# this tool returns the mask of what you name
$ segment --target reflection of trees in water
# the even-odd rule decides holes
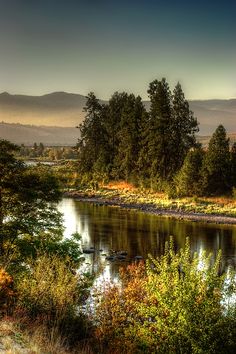
[[[127,250],[129,260],[134,258],[137,254],[146,257],[150,252],[154,257],[164,253],[165,241],[169,240],[169,236],[173,236],[176,246],[176,250],[184,246],[186,237],[190,238],[191,250],[199,252],[202,248],[216,255],[217,251],[221,249],[225,266],[230,262],[235,262],[236,250],[236,227],[232,226],[198,223],[161,217],[140,212],[130,211],[114,207],[101,206],[93,204],[73,201],[73,211],[76,215],[77,221],[77,230],[82,236],[83,242],[90,246],[94,246],[96,250],[103,249],[103,252],[107,253],[111,250]],[[93,256],[96,263],[101,256],[101,252],[96,252]],[[117,269],[119,265],[113,264],[112,269]]]

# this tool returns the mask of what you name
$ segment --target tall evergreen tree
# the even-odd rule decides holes
[[[232,187],[236,187],[236,142],[235,142],[232,147],[231,150],[230,158],[231,170],[231,183]]]
[[[198,148],[189,150],[186,156],[183,164],[181,168],[175,177],[174,182],[176,190],[176,194],[179,196],[196,196],[202,194],[202,181],[201,174],[204,152],[199,146]]]
[[[132,179],[137,172],[137,164],[139,155],[140,145],[141,126],[142,122],[143,114],[146,112],[140,97],[136,97],[132,94],[128,96],[123,108],[121,115],[120,129],[118,135],[120,143],[119,142],[118,152],[115,161],[119,169],[119,177],[127,180]]]
[[[107,137],[104,125],[103,116],[103,110],[105,109],[100,103],[96,96],[92,92],[88,94],[87,99],[86,105],[83,110],[87,113],[83,122],[79,127],[81,136],[78,140],[79,156],[79,166],[82,173],[92,172],[96,163],[101,160],[105,159],[105,152],[107,149],[106,145],[107,141]],[[103,164],[105,164],[105,160]]]
[[[189,105],[185,97],[182,89],[180,83],[177,84],[173,92],[173,100],[172,113],[173,117],[172,126],[172,138],[171,140],[173,145],[172,152],[172,162],[173,174],[180,169],[183,163],[184,159],[190,148],[196,146],[196,138],[195,133],[199,131],[197,119],[193,116],[193,112],[190,110]]]
[[[171,149],[172,145],[171,141],[172,131],[171,99],[171,93],[168,84],[164,78],[160,81],[156,80],[150,83],[148,92],[151,102],[149,123],[148,150],[148,157],[151,161],[150,174],[152,180],[154,181],[158,179],[163,180],[168,179],[171,169],[170,158],[171,160]]]
[[[120,141],[120,134],[119,134],[121,127],[121,119],[123,111],[128,99],[128,94],[124,92],[120,93],[119,92],[115,92],[109,101],[108,105],[106,109],[105,126],[108,138],[109,162],[109,170],[113,177],[119,177],[119,168],[115,163],[115,159],[118,153]]]
[[[210,194],[219,194],[224,193],[230,190],[230,161],[229,140],[226,135],[226,131],[223,125],[219,125],[216,130],[213,134],[210,140],[208,148],[203,164],[203,169],[202,173],[204,182],[205,193]]]

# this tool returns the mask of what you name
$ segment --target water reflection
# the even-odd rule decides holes
[[[150,252],[153,256],[157,256],[163,253],[165,242],[170,236],[174,237],[176,249],[183,248],[187,235],[190,239],[191,250],[199,252],[204,249],[216,255],[218,249],[222,250],[223,263],[224,267],[230,265],[236,266],[236,227],[234,226],[200,223],[178,220],[146,214],[139,212],[122,209],[115,207],[101,206],[89,203],[80,202],[69,198],[64,198],[58,206],[59,210],[64,214],[65,236],[68,237],[74,232],[78,232],[81,234],[84,247],[95,247],[95,252],[90,255],[86,255],[86,262],[92,265],[94,272],[99,264],[104,265],[107,274],[113,277],[117,272],[120,265],[128,263],[132,261],[136,255],[142,255],[145,259]],[[107,263],[105,257],[111,250],[115,251],[124,250],[128,252],[127,260]]]

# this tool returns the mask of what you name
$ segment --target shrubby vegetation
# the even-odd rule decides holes
[[[19,147],[4,140],[0,140],[0,315],[9,314],[19,322],[36,323],[44,328],[48,334],[54,331],[68,345],[74,344],[86,336],[87,324],[79,308],[88,295],[87,290],[91,284],[91,276],[77,271],[83,261],[79,235],[75,234],[69,239],[63,239],[63,231],[61,214],[57,211],[56,204],[60,199],[61,194],[59,181],[48,167],[44,166],[28,167],[23,162],[16,159],[15,154]]]
[[[178,82],[172,94],[166,79],[151,81],[148,91],[150,102],[150,110],[147,111],[140,97],[136,97],[132,94],[115,92],[107,104],[101,104],[92,92],[88,96],[85,108],[86,116],[84,122],[79,126],[81,135],[77,143],[79,158],[79,171],[82,183],[86,183],[96,189],[100,183],[110,180],[125,180],[138,186],[158,191],[165,191],[171,196],[195,196],[218,195],[232,192],[232,188],[235,187],[236,155],[236,144],[230,149],[224,126],[220,125],[216,130],[211,139],[207,151],[203,150],[196,140],[196,134],[198,130],[198,123],[186,100],[180,84]]]
[[[235,295],[235,274],[228,275],[228,284],[226,280],[227,275],[220,275],[220,253],[214,264],[210,255],[208,256],[204,253],[191,255],[188,243],[179,252],[175,252],[173,243],[171,240],[166,246],[164,255],[156,259],[150,257],[146,264],[142,263],[133,264],[126,269],[120,270],[121,284],[112,284],[108,286],[97,309],[95,320],[97,324],[96,335],[101,344],[108,352],[119,353],[208,353],[235,353],[236,345],[236,309],[235,302],[229,302],[231,296]]]

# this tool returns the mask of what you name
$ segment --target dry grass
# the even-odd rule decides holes
[[[0,321],[0,353],[13,354],[29,354],[38,353],[33,351],[32,351],[28,344],[27,340],[24,336],[18,329],[14,321],[12,321],[7,318]]]
[[[125,181],[115,181],[111,182],[107,183],[109,184],[102,186],[105,188],[113,190],[126,190],[133,191],[137,189],[132,185],[132,184]]]
[[[173,199],[169,198],[167,194],[155,192],[148,190],[135,188],[133,185],[123,181],[109,183],[100,190],[96,191],[88,190],[88,197],[91,193],[95,197],[102,198],[109,200],[117,200],[122,203],[131,204],[153,205],[156,209],[171,210],[177,210],[183,212],[187,212],[202,213],[212,215],[232,216],[236,218],[236,200],[232,198],[224,196],[216,197],[195,197],[177,198]]]
[[[65,340],[60,336],[59,332],[56,328],[48,329],[44,324],[37,322],[31,323],[28,318],[18,318],[18,319],[6,317],[0,321],[0,354],[65,354],[94,354],[92,346],[88,341],[81,342],[77,348],[71,349],[65,344]]]

